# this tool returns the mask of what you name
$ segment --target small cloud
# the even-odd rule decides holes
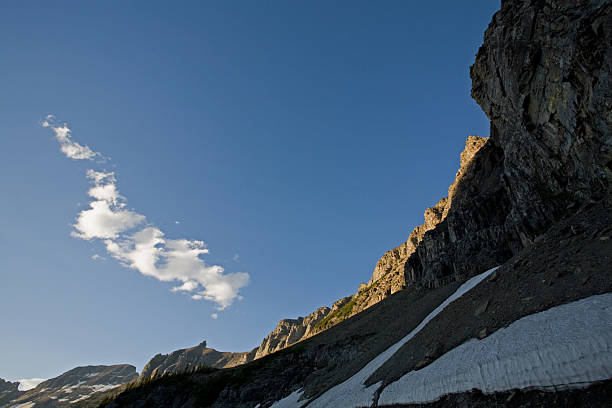
[[[239,255],[238,253],[234,255],[233,258],[234,261],[237,262],[239,261]]]
[[[99,153],[92,150],[89,146],[80,144],[72,139],[71,131],[66,124],[60,125],[55,125],[55,117],[52,115],[47,115],[45,119],[41,122],[41,126],[43,127],[52,129],[55,135],[55,139],[59,142],[61,152],[67,157],[74,160],[93,160],[98,159],[105,160],[104,156]]]
[[[171,291],[176,292],[180,291],[189,292],[196,290],[199,286],[197,282],[193,281],[186,281],[180,286],[171,288]]]
[[[18,380],[19,384],[18,389],[20,391],[27,391],[34,388],[39,384],[46,380],[47,379],[35,378],[32,378],[28,379],[22,379]]]
[[[104,258],[98,254],[95,254],[91,256],[91,259],[94,260],[102,260],[106,259]]]
[[[179,221],[175,221],[175,224],[180,224],[180,222]]]
[[[217,313],[213,313],[212,315],[211,313],[211,317],[216,320],[218,318],[218,314]]]

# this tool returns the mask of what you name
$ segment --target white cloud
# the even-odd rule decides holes
[[[84,210],[80,212],[74,225],[73,235],[80,238],[88,240],[93,238],[108,239],[116,239],[121,233],[131,229],[143,223],[146,220],[144,216],[133,211],[125,209],[124,197],[120,195],[116,186],[116,180],[113,172],[101,172],[88,170],[86,174],[88,179],[95,185],[88,190],[88,195],[96,200],[89,203],[90,209]]]
[[[46,381],[46,379],[36,378],[31,378],[29,379],[22,379],[18,380],[19,383],[18,390],[22,391],[26,391],[34,388],[39,384],[44,381]]]
[[[94,260],[103,260],[105,259],[98,254],[95,254],[91,256],[91,259]]]
[[[198,283],[194,281],[185,281],[182,286],[174,287],[170,290],[174,292],[181,291],[190,292],[198,288]]]
[[[180,224],[180,222],[179,221],[175,221],[175,224]]]
[[[199,257],[209,252],[202,241],[181,239],[166,239],[162,231],[155,227],[148,226],[121,241],[109,239],[105,241],[109,253],[130,268],[135,269],[144,275],[151,276],[161,281],[176,281],[183,282],[182,286],[173,287],[171,291],[191,293],[191,297],[196,300],[205,299],[216,302],[220,311],[231,305],[238,296],[238,291],[249,283],[249,276],[245,273],[224,273],[224,268],[217,265],[208,265]]]
[[[127,267],[164,282],[181,282],[170,291],[186,293],[194,300],[205,299],[216,303],[219,311],[231,305],[235,299],[241,299],[238,291],[249,283],[248,273],[225,273],[223,267],[216,265],[207,265],[201,257],[209,252],[204,243],[198,240],[176,239],[168,239],[160,229],[146,222],[146,216],[126,208],[125,197],[119,193],[114,172],[98,171],[91,169],[85,174],[92,184],[87,194],[92,198],[88,209],[82,210],[77,216],[72,235],[85,240],[102,239],[108,253]],[[63,152],[71,159],[83,158],[88,147],[79,145],[71,139],[70,129],[65,125],[53,126],[53,117],[49,116],[42,123],[42,127],[50,127],[55,133]],[[65,152],[65,145],[78,150],[75,146],[86,149],[72,155]],[[96,254],[91,259],[104,259]],[[92,151],[94,156],[102,156]],[[233,258],[237,260],[238,254]]]
[[[56,140],[59,142],[62,153],[73,160],[93,160],[97,158],[104,159],[104,158],[101,154],[94,151],[86,145],[84,146],[72,140],[71,130],[67,126],[66,124],[60,125],[54,125],[54,115],[47,115],[46,119],[41,123],[43,127],[51,128],[55,135]]]
[[[236,262],[240,261],[239,260],[239,254],[235,254],[233,257],[233,260]]]
[[[119,234],[140,224],[145,220],[144,216],[129,210],[124,210],[113,208],[104,200],[90,202],[90,209],[81,211],[77,217],[77,221],[74,225],[75,230],[73,236],[87,240],[94,238],[117,238]]]
[[[212,313],[211,316],[211,318],[216,319],[218,318],[218,314],[216,313]]]

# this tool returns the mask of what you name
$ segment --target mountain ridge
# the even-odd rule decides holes
[[[469,137],[450,195],[425,211],[425,224],[416,228],[405,243],[385,253],[377,263],[369,282],[359,286],[357,293],[339,301],[334,308],[322,307],[304,318],[282,320],[258,348],[246,353],[225,353],[206,348],[205,344],[154,357],[136,384],[105,403],[109,407],[181,406],[248,407],[317,406],[338,386],[347,382],[416,328],[466,281],[494,267],[498,269],[435,316],[363,381],[353,384],[354,394],[366,396],[360,405],[349,402],[350,387],[334,397],[341,406],[376,405],[385,389],[405,376],[423,370],[462,345],[484,339],[519,320],[553,308],[612,291],[612,134],[612,4],[609,0],[559,1],[504,0],[490,23],[471,70],[472,94],[492,123],[489,139]],[[501,390],[505,400],[527,407],[534,401],[568,407],[571,393],[528,393],[515,390]],[[580,391],[584,405],[612,396],[610,379]],[[448,406],[465,406],[465,400],[479,400],[467,390],[444,399]],[[490,394],[482,400],[497,403]],[[205,369],[193,361],[207,362]]]
[[[432,311],[445,292],[488,269],[501,265],[499,272],[456,301],[423,328],[410,343],[412,361],[407,365],[400,349],[367,384],[355,383],[355,393],[381,382],[383,388],[409,371],[428,366],[467,339],[486,339],[492,332],[525,316],[577,300],[612,291],[610,274],[612,217],[612,113],[612,5],[609,0],[563,1],[504,0],[488,27],[471,71],[472,94],[491,122],[490,140],[480,146],[453,189],[449,206],[443,200],[428,213],[436,225],[424,232],[413,253],[391,254],[375,269],[380,274],[360,290],[373,300],[377,283],[392,271],[404,275],[405,289],[383,294],[387,296],[351,317],[352,310],[343,310],[342,320],[316,335],[243,366],[207,373],[178,376],[173,381],[161,379],[118,396],[109,407],[174,404],[178,406],[298,406],[314,404],[335,386],[351,379],[369,362],[421,320],[411,317],[409,310],[422,304],[423,312]],[[340,405],[351,406],[348,388]],[[447,331],[441,321],[452,323],[453,331]],[[340,310],[356,306],[353,298]],[[180,378],[182,386],[169,387]]]

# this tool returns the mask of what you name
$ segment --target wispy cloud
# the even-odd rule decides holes
[[[43,127],[51,128],[53,130],[56,139],[60,145],[60,150],[69,158],[76,160],[84,160],[105,159],[101,154],[94,151],[86,145],[84,146],[72,140],[71,132],[66,124],[58,125],[55,124],[55,119],[54,115],[47,115],[44,121],[41,123]]]
[[[18,380],[19,383],[18,390],[23,391],[27,391],[34,388],[39,384],[44,381],[46,381],[46,379],[36,378],[31,378],[29,379],[22,379]]]
[[[207,265],[201,257],[209,252],[204,242],[196,240],[166,238],[164,233],[147,220],[145,216],[127,207],[126,198],[119,193],[115,173],[90,169],[85,175],[92,184],[87,193],[90,198],[89,208],[81,211],[77,216],[72,235],[83,240],[99,239],[104,243],[108,253],[127,267],[164,282],[178,282],[182,284],[171,288],[173,292],[187,293],[194,300],[205,299],[216,303],[219,311],[231,305],[235,299],[240,299],[239,290],[248,284],[250,276],[246,273],[225,273],[224,268],[218,265]],[[67,125],[53,125],[52,116],[48,116],[41,126],[53,129],[63,154],[74,160],[91,160],[102,155],[72,140],[71,132]],[[91,259],[100,259],[95,254]]]
[[[212,319],[216,319],[218,318],[218,314],[216,313],[212,313],[211,316]]]

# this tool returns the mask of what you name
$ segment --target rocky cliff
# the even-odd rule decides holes
[[[421,244],[408,260],[406,270],[410,282],[422,281],[434,285],[446,277],[468,276],[503,262],[518,253],[555,222],[573,213],[580,207],[605,196],[612,182],[612,99],[611,66],[612,62],[610,1],[592,0],[588,1],[502,1],[502,8],[494,17],[485,34],[485,40],[471,69],[473,85],[472,94],[491,121],[490,141],[473,157],[472,168],[456,186],[452,204],[445,219],[434,229],[425,234]]]

